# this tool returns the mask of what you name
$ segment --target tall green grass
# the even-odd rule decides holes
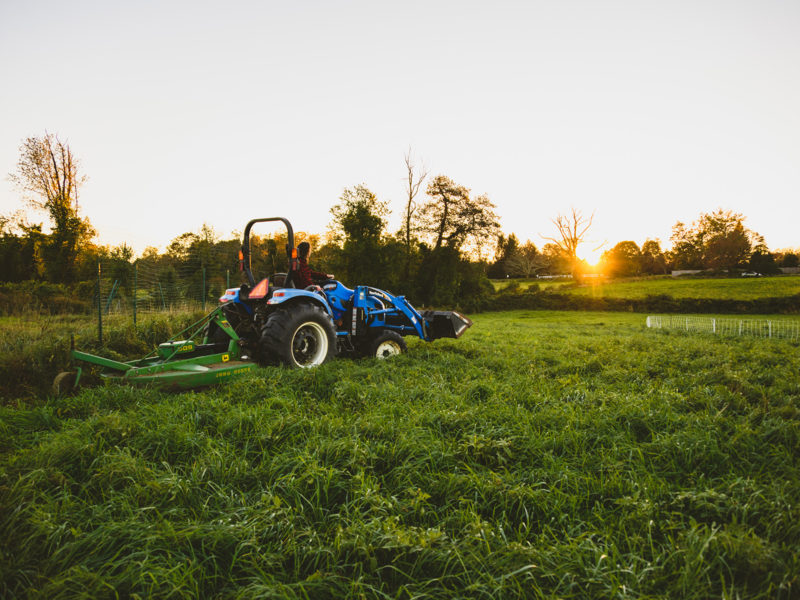
[[[0,596],[43,598],[101,597],[346,598],[709,598],[789,598],[798,596],[800,520],[800,356],[798,343],[707,337],[645,330],[643,317],[622,314],[519,312],[480,316],[462,339],[412,344],[408,354],[386,362],[337,360],[310,372],[271,368],[224,387],[175,395],[125,388],[92,388],[74,396],[22,409],[0,408]]]

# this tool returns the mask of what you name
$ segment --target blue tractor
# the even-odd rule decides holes
[[[239,259],[246,281],[241,287],[228,289],[220,299],[224,319],[211,319],[205,329],[203,343],[223,351],[234,342],[240,346],[242,358],[253,360],[261,364],[285,364],[295,368],[313,367],[323,363],[337,354],[386,358],[405,352],[407,347],[403,337],[411,335],[427,341],[443,338],[459,338],[472,323],[470,319],[454,311],[418,311],[403,297],[365,285],[350,289],[337,280],[328,279],[302,289],[295,287],[296,275],[299,265],[292,226],[284,217],[252,219],[245,227]],[[256,280],[251,269],[250,233],[253,225],[264,222],[282,222],[287,231],[287,271]]]

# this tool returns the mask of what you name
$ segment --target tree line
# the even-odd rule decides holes
[[[415,166],[409,153],[406,157],[408,186],[401,231],[388,232],[389,205],[362,184],[345,189],[331,211],[330,231],[324,237],[298,232],[296,242],[308,238],[315,248],[311,266],[334,274],[348,285],[370,284],[410,296],[420,304],[470,306],[493,289],[486,278],[486,261],[479,258],[500,232],[496,208],[487,195],[478,195],[444,175],[428,178],[428,174]],[[45,234],[43,224],[30,224],[20,214],[0,218],[0,280],[8,282],[37,281],[70,284],[96,279],[98,263],[102,263],[105,273],[121,283],[121,291],[130,293],[134,262],[158,278],[160,287],[192,287],[194,280],[210,271],[215,279],[204,289],[208,295],[217,294],[222,283],[219,273],[238,271],[237,253],[240,239],[220,240],[210,226],[204,226],[199,233],[188,232],[175,237],[163,253],[148,247],[136,261],[129,246],[106,247],[93,243],[95,231],[88,219],[80,215],[78,197],[85,178],[79,173],[79,164],[68,145],[52,134],[26,139],[21,148],[17,170],[9,176],[30,206],[46,212],[50,220],[50,232]],[[286,271],[285,237],[277,234],[255,237],[252,241],[253,270],[261,275]]]
[[[593,268],[577,257],[593,219],[574,210],[551,220],[555,233],[539,248],[530,240],[522,243],[514,233],[502,233],[495,205],[486,194],[477,194],[443,174],[432,177],[414,163],[409,150],[405,157],[406,185],[400,230],[388,231],[389,206],[362,183],[345,189],[332,209],[329,230],[324,236],[299,232],[295,241],[310,240],[314,249],[311,261],[315,269],[333,273],[348,285],[370,284],[404,294],[423,305],[475,307],[494,290],[487,277],[533,277],[539,275],[572,274],[578,277],[594,270],[616,277],[666,273],[673,269],[699,269],[717,271],[748,269],[763,273],[774,272],[778,266],[798,266],[798,255],[791,252],[771,253],[760,235],[746,228],[741,214],[719,209],[688,225],[679,222],[673,227],[670,250],[662,250],[659,240],[648,240],[640,247],[633,241],[620,242],[603,254],[600,264]],[[7,282],[38,281],[72,284],[96,278],[98,261],[109,276],[121,282],[123,292],[130,292],[134,262],[171,285],[196,286],[200,271],[212,273],[210,284],[202,289],[211,297],[227,283],[220,273],[237,272],[238,239],[220,239],[210,226],[175,237],[163,253],[149,247],[136,261],[129,245],[110,247],[94,244],[95,231],[87,217],[80,216],[79,193],[85,179],[68,144],[49,133],[23,141],[16,170],[9,177],[30,206],[46,213],[51,227],[47,234],[42,223],[30,224],[21,214],[0,216],[0,279]],[[255,237],[252,244],[254,273],[266,275],[285,270],[284,238],[277,234]]]
[[[529,240],[522,244],[515,234],[498,236],[494,262],[490,264],[487,272],[491,278],[509,277],[528,278],[538,275],[570,274],[579,277],[586,274],[601,274],[611,277],[625,277],[668,274],[674,270],[701,271],[713,273],[730,273],[740,271],[750,271],[762,274],[776,274],[780,267],[799,267],[800,255],[790,250],[771,252],[761,235],[745,227],[745,218],[742,214],[720,208],[710,213],[704,213],[690,226],[678,221],[672,228],[671,249],[663,250],[659,240],[648,239],[640,246],[634,241],[621,241],[603,253],[598,265],[590,265],[577,257],[577,248],[584,240],[592,221],[573,209],[571,214],[558,216],[552,220],[558,235],[550,237],[540,250]]]

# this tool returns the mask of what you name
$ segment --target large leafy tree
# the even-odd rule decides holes
[[[469,242],[476,248],[495,238],[500,232],[496,207],[486,194],[471,198],[469,189],[456,183],[445,175],[438,175],[429,183],[426,193],[430,199],[422,208],[420,212],[421,230],[427,233],[432,241],[434,252],[444,246],[460,251],[465,244]]]
[[[331,208],[332,219],[332,234],[342,243],[341,264],[336,268],[345,272],[336,274],[338,278],[343,279],[352,285],[368,284],[373,285],[384,285],[387,280],[387,271],[383,266],[382,238],[386,224],[386,217],[389,212],[388,203],[378,200],[375,194],[362,184],[344,190],[337,205]]]
[[[764,242],[762,237],[744,227],[744,215],[720,209],[712,213],[701,215],[696,227],[696,231],[703,247],[703,260],[705,268],[718,269],[731,269],[746,263],[755,245]]]
[[[641,268],[643,273],[648,274],[666,274],[668,268],[666,256],[661,249],[659,241],[648,239],[643,244],[641,250]]]
[[[20,157],[15,171],[8,177],[23,193],[25,198],[33,207],[47,212],[50,217],[52,232],[44,243],[42,253],[43,269],[48,279],[59,282],[71,282],[74,277],[76,259],[82,245],[88,242],[95,233],[89,221],[79,215],[79,191],[87,178],[79,173],[79,163],[66,142],[62,142],[56,135],[46,133],[41,137],[28,137],[20,147]]]
[[[617,244],[611,249],[603,254],[602,261],[606,275],[613,277],[626,277],[638,275],[641,271],[642,255],[641,251],[637,244],[633,241],[622,241]]]
[[[422,301],[430,304],[443,306],[456,304],[460,301],[478,304],[491,285],[485,278],[484,265],[471,263],[467,255],[479,256],[482,248],[495,239],[500,232],[495,206],[485,194],[472,198],[469,190],[443,175],[438,175],[427,185],[426,194],[429,199],[419,210],[419,229],[427,238],[429,245],[423,249],[421,266],[417,275],[418,288]]]
[[[679,221],[673,227],[670,239],[672,246],[669,254],[671,263],[675,269],[703,269],[703,251],[701,242],[695,234],[694,230],[690,227]]]
[[[745,218],[742,214],[720,208],[713,212],[701,214],[700,218],[689,227],[679,221],[673,228],[671,239],[673,245],[671,253],[674,265],[678,268],[686,268],[728,270],[745,266],[754,248],[763,244],[763,237],[743,226]]]
[[[339,203],[331,208],[333,231],[346,243],[350,241],[379,240],[386,225],[386,217],[389,213],[388,204],[378,199],[365,185],[361,184],[345,189],[339,199]]]

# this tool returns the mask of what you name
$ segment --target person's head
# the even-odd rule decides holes
[[[310,253],[310,244],[304,241],[297,245],[298,254],[299,258],[303,259],[307,259]]]

